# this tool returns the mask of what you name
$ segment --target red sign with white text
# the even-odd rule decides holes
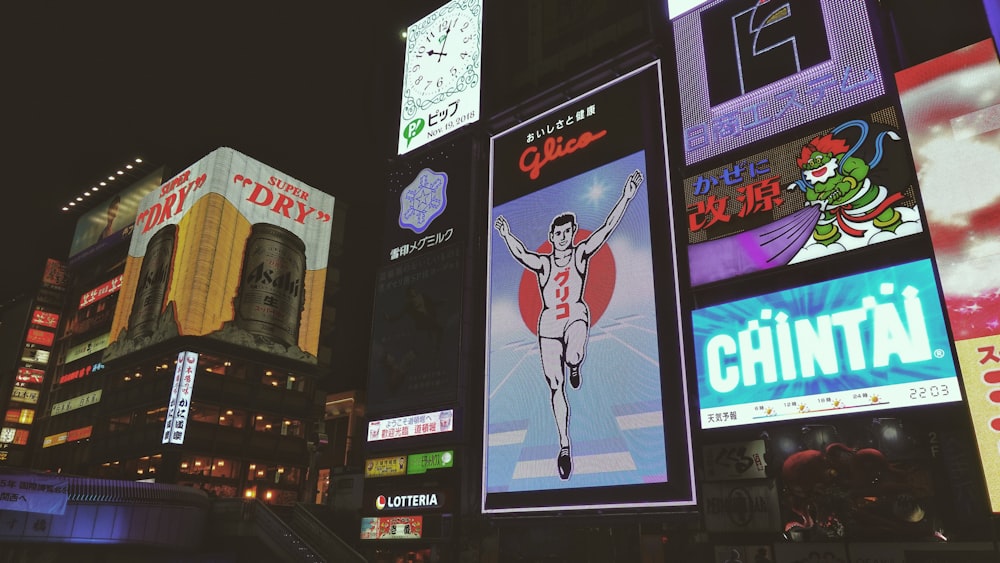
[[[121,287],[123,275],[121,274],[85,293],[81,296],[78,309],[82,309],[87,306],[119,291]]]
[[[35,309],[33,313],[31,324],[51,328],[56,328],[58,324],[59,316],[58,314],[38,309]]]

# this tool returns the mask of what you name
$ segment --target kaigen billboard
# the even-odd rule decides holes
[[[942,288],[959,359],[988,486],[993,512],[1000,512],[1000,401],[1000,275],[996,266],[1000,253],[997,241],[1000,236],[1000,183],[992,180],[1000,170],[1000,66],[993,41],[988,39],[897,73],[901,107],[907,125],[926,209],[927,225],[940,272]]]
[[[794,3],[753,0],[717,0],[673,20],[678,74],[684,78],[680,84],[681,115],[685,161],[689,165],[769,137],[885,94],[882,74],[865,1],[801,0]]]
[[[316,363],[334,201],[333,197],[232,149],[223,147],[202,158],[143,199],[138,212],[105,361],[114,359],[177,336],[204,336],[301,362]]]
[[[695,286],[768,269],[833,255],[922,232],[913,164],[895,108],[889,108],[848,117],[832,128],[820,130],[795,140],[688,178],[684,181],[684,200],[687,211],[688,250],[691,282]]]
[[[491,201],[488,286],[487,377],[485,404],[483,510],[501,512],[678,505],[694,502],[683,368],[676,352],[680,340],[676,271],[670,224],[659,67],[656,62],[491,138]]]
[[[934,271],[927,259],[694,310],[692,324],[702,428],[706,429],[892,409],[922,405],[962,401],[962,397]]]

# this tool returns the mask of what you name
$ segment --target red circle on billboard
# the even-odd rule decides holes
[[[590,312],[590,325],[596,324],[608,307],[616,282],[616,266],[614,257],[609,245],[605,244],[589,259],[584,290],[584,300],[587,304]],[[521,317],[525,325],[532,333],[537,335],[538,321],[542,307],[540,290],[537,276],[533,271],[525,270],[521,277],[518,292],[518,299]],[[551,254],[553,245],[547,240],[536,249],[537,254]],[[579,244],[590,235],[591,231],[579,229],[574,238],[574,244]]]

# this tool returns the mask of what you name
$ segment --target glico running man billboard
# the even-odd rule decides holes
[[[793,3],[756,0],[717,0],[673,20],[678,72],[683,78],[680,85],[681,115],[686,163],[690,165],[769,137],[883,95],[885,88],[865,1],[821,0],[799,0]]]
[[[483,511],[504,512],[681,505],[693,503],[689,422],[680,343],[678,288],[668,193],[659,64],[653,63],[491,138],[491,200],[488,285],[487,374],[485,405]]]
[[[139,209],[122,282],[121,295],[112,325],[111,340],[103,358],[105,362],[177,336],[204,336],[307,363],[316,363],[334,198],[230,148],[222,147],[205,156],[143,199]]]
[[[702,427],[706,429],[892,409],[963,400],[931,260],[917,261],[705,308],[693,311],[693,335]]]

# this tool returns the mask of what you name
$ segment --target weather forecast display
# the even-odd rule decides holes
[[[678,73],[685,77],[680,92],[685,161],[690,165],[884,95],[885,88],[865,1],[801,0],[793,3],[756,0],[717,0],[673,20]]]
[[[683,371],[676,353],[679,335],[674,267],[667,200],[658,66],[651,65],[617,82],[568,103],[492,139],[493,164],[489,288],[484,484],[484,510],[490,512],[680,504],[691,502],[689,433],[684,408]]]
[[[962,400],[936,280],[930,260],[922,260],[701,309],[693,311],[693,334],[702,425],[705,429],[951,402]]]

